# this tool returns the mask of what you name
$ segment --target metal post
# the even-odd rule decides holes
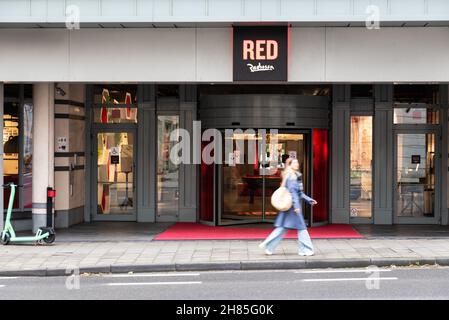
[[[53,219],[52,215],[53,207],[53,199],[50,195],[51,191],[54,190],[50,187],[47,187],[47,221],[46,226],[48,227],[52,227],[53,229]]]

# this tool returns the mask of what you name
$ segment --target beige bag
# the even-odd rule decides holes
[[[271,199],[271,203],[273,207],[280,211],[285,211],[289,210],[292,206],[292,197],[285,185],[286,178],[284,178],[282,182],[280,187],[272,194]]]

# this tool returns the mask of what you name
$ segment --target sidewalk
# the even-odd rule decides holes
[[[405,238],[336,239],[320,239],[314,241],[316,255],[311,257],[301,257],[296,254],[296,240],[283,240],[273,256],[265,256],[262,249],[258,248],[259,241],[242,241],[238,240],[218,241],[150,241],[131,240],[121,241],[65,241],[63,237],[53,245],[14,245],[0,246],[0,276],[26,275],[31,276],[48,276],[65,275],[68,267],[79,267],[81,273],[104,273],[170,271],[238,270],[271,269],[286,269],[342,267],[364,267],[372,265],[383,266],[395,265],[402,266],[413,264],[430,264],[449,265],[449,238],[421,238],[411,239]]]

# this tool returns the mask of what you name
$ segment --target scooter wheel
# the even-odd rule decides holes
[[[1,242],[4,246],[5,245],[9,244],[11,236],[9,232],[6,232],[3,236],[2,238],[1,236]]]
[[[43,239],[44,242],[48,244],[50,244],[54,242],[55,240],[55,234],[50,234],[49,236]]]

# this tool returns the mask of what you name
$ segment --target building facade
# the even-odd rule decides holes
[[[0,1],[0,103],[2,107],[3,159],[0,163],[2,181],[22,184],[14,203],[14,223],[18,229],[35,229],[45,223],[47,186],[56,188],[55,223],[57,228],[65,228],[81,222],[104,221],[166,222],[182,221],[221,225],[273,221],[276,212],[268,200],[279,184],[283,160],[288,156],[300,159],[305,190],[319,201],[313,209],[306,208],[305,213],[310,226],[329,223],[360,224],[449,224],[448,165],[449,2],[436,0],[332,0],[291,1],[287,0],[186,0],[6,1]],[[189,141],[188,161],[174,163],[169,156],[184,137]],[[231,152],[214,152],[213,157],[222,161],[210,163],[201,157],[217,144],[231,146]],[[255,144],[255,154],[242,153],[240,147]],[[181,129],[185,136],[173,139],[172,133]],[[9,194],[6,190],[1,194],[5,209]]]

